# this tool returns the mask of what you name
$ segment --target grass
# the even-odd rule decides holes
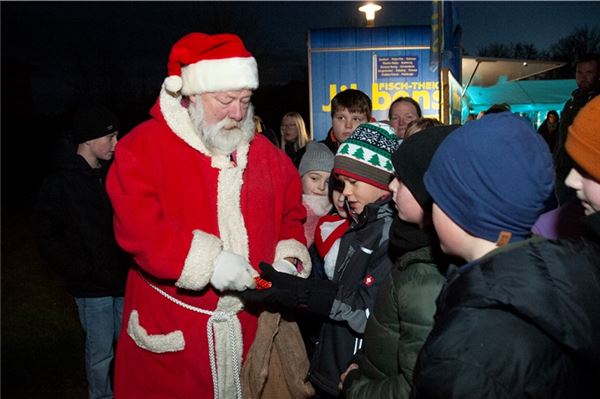
[[[73,298],[66,291],[59,276],[42,261],[38,253],[32,234],[30,211],[23,209],[2,209],[2,219],[1,338],[2,380],[1,389],[3,398],[64,398],[84,398],[88,395],[84,366],[84,337],[78,319],[76,307]]]

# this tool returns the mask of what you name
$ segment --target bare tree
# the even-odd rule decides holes
[[[487,46],[478,49],[477,55],[483,57],[501,58],[524,59],[532,59],[539,58],[540,54],[534,44],[530,43],[511,43],[507,44],[503,43],[492,43]]]

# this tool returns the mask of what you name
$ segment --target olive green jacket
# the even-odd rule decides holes
[[[359,370],[346,394],[346,398],[408,398],[411,391],[413,372],[418,354],[432,327],[436,308],[435,301],[446,279],[433,260],[431,247],[427,246],[403,255],[397,262],[389,277],[378,293],[373,312],[367,323],[363,345],[358,357]]]

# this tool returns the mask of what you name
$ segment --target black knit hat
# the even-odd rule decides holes
[[[424,175],[428,168],[431,160],[441,142],[454,130],[460,126],[458,125],[444,126],[437,126],[425,129],[410,136],[401,143],[398,149],[392,155],[392,162],[396,175],[407,187],[411,192],[421,207],[425,210],[430,212],[433,201],[426,189],[423,180]]]
[[[93,105],[88,105],[78,109],[73,116],[73,129],[72,136],[74,144],[80,144],[84,142],[105,136],[115,132],[119,130],[119,122],[115,114],[102,105],[95,104]]]

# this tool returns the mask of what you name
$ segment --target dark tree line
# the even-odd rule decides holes
[[[568,79],[573,78],[575,69],[575,62],[582,54],[596,53],[600,53],[600,28],[584,26],[578,28],[549,46],[548,49],[543,50],[537,49],[534,44],[525,42],[509,43],[492,43],[477,50],[477,55],[483,57],[505,58],[518,59],[530,59],[560,61],[568,62],[566,66],[549,72],[543,75],[544,78],[558,79]]]

